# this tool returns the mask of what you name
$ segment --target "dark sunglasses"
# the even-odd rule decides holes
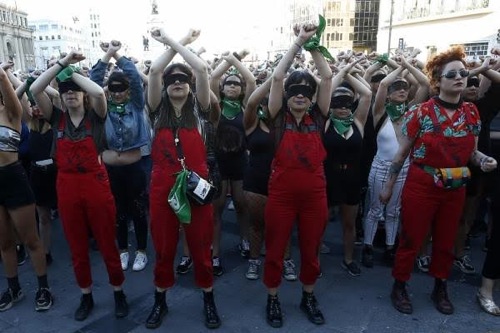
[[[232,85],[241,87],[242,85],[242,83],[238,81],[230,80],[224,82],[224,86],[227,86]]]
[[[469,76],[469,71],[464,69],[460,69],[459,71],[455,70],[451,70],[441,75],[440,77],[444,77],[448,79],[453,79],[456,77],[457,73],[462,77],[460,78],[464,78]]]
[[[124,84],[111,84],[113,85],[108,85],[108,90],[113,93],[118,93],[126,91],[129,87],[128,85]]]

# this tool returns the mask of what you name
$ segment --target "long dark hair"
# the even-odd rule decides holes
[[[181,63],[176,63],[168,66],[163,73],[163,81],[162,100],[158,110],[157,120],[155,123],[155,129],[180,127],[192,129],[198,127],[198,120],[195,114],[196,100],[192,90],[192,83],[189,84],[190,88],[187,99],[182,107],[180,120],[175,116],[175,112],[169,96],[167,92],[167,86],[165,86],[165,78],[172,74],[173,70],[178,70],[187,75],[191,83],[194,75],[189,67]]]

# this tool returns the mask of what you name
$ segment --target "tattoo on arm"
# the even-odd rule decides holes
[[[390,174],[393,175],[398,175],[400,171],[402,168],[403,164],[401,163],[396,162],[392,162],[390,167],[389,170]]]

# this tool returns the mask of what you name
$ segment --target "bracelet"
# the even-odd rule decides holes
[[[64,66],[60,61],[61,60],[57,60],[56,63],[58,65],[62,68],[64,68],[68,66]]]

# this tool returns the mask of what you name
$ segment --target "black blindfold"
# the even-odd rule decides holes
[[[310,100],[312,100],[314,93],[313,88],[308,85],[299,84],[295,85],[291,85],[286,92],[286,98],[287,100],[292,97],[296,96],[301,95],[309,99]]]
[[[472,77],[467,80],[467,87],[472,87],[470,86],[479,87],[479,83],[480,83],[478,78],[476,77]]]
[[[372,76],[370,82],[375,83],[382,81],[386,76],[385,74],[377,74]]]
[[[397,81],[393,83],[388,87],[388,93],[390,94],[396,91],[398,91],[402,89],[407,90],[409,90],[409,86],[407,82],[403,81]]]
[[[71,80],[67,80],[69,81],[59,82],[58,87],[60,95],[61,94],[65,93],[71,90],[72,91],[76,92],[77,91],[83,91],[83,89],[78,85]]]
[[[331,98],[330,107],[331,109],[335,109],[346,108],[352,110],[353,110],[354,102],[354,98],[348,95],[341,95],[339,96],[335,96]]]
[[[122,92],[126,91],[129,87],[129,85],[124,83],[121,83],[117,84],[112,84],[108,85],[108,90],[111,92]]]
[[[169,87],[168,86],[173,84],[178,81],[180,83],[190,83],[189,80],[189,76],[185,74],[177,73],[173,74],[171,74],[165,77],[164,79],[164,83],[165,87]]]
[[[238,81],[234,80],[229,80],[224,82],[224,86],[227,86],[232,85],[241,87],[242,85],[242,83]]]

